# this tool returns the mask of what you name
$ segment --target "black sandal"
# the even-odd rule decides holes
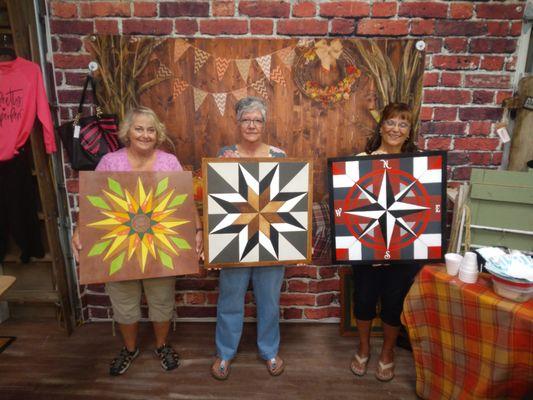
[[[160,358],[162,368],[167,371],[172,370],[176,368],[180,365],[178,353],[170,346],[166,344],[154,350],[155,351],[155,355]]]
[[[112,360],[109,371],[111,376],[116,376],[121,375],[127,371],[130,366],[132,362],[139,354],[139,350],[137,347],[133,352],[129,352],[126,347],[123,347],[119,354],[116,358]]]

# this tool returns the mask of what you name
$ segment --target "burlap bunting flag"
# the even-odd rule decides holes
[[[210,56],[210,54],[200,49],[195,47],[194,50],[195,59],[194,60],[194,73],[196,74],[202,67]]]
[[[188,83],[184,81],[177,78],[173,80],[172,93],[172,97],[174,101],[189,85]]]
[[[286,82],[282,73],[280,66],[278,66],[273,70],[272,71],[270,76],[270,80],[282,85],[283,86],[285,87],[286,86]]]
[[[247,96],[247,87],[245,87],[240,89],[232,91],[232,95],[238,100],[239,100]]]
[[[224,115],[226,102],[227,97],[227,93],[213,93],[212,95],[218,108],[220,113],[222,116]]]
[[[190,47],[189,43],[182,39],[176,39],[174,42],[174,62],[177,62],[185,52]]]
[[[265,83],[266,78],[262,78],[262,79],[255,82],[250,85],[260,94],[260,95],[266,99],[268,98],[268,93],[266,88]]]
[[[265,56],[256,58],[257,63],[258,63],[266,77],[270,79],[271,59],[271,55],[267,55]]]
[[[194,104],[195,110],[196,112],[203,103],[208,93],[202,90],[197,88],[193,88],[194,90]]]
[[[226,71],[229,65],[230,61],[229,59],[217,57],[215,60],[216,69],[217,75],[219,82],[223,78]]]
[[[171,70],[163,64],[161,63],[158,68],[157,72],[156,73],[156,77],[161,80],[169,79],[173,75]]]
[[[292,47],[288,47],[281,50],[277,53],[282,62],[286,65],[290,67],[293,65],[296,54],[293,48]]]
[[[236,59],[235,62],[242,78],[246,83],[248,79],[248,78],[251,61],[250,59]]]

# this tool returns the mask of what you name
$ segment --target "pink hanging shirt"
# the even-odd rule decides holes
[[[56,152],[56,146],[53,125],[47,98],[43,83],[40,67],[36,64],[19,57],[12,61],[0,62],[0,161],[10,160],[18,154],[18,149],[26,143],[37,116],[42,123],[45,146],[47,153]]]

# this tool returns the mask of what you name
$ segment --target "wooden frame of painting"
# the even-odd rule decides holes
[[[426,262],[442,261],[445,253],[444,238],[446,211],[446,151],[428,151],[411,154],[400,154],[342,157],[328,159],[328,169],[332,234],[332,253],[333,263],[358,265],[403,263],[407,261]]]
[[[205,265],[209,267],[248,266],[266,266],[311,262],[312,196],[313,162],[307,158],[267,158],[204,158],[202,164],[204,212],[203,216]]]
[[[340,335],[345,337],[358,336],[357,325],[354,314],[353,289],[354,291],[353,276],[351,269],[339,269],[340,283],[340,296],[341,312],[340,331]],[[380,317],[375,317],[372,323],[371,336],[382,336],[383,332],[382,324]],[[378,301],[377,310],[377,315],[379,315],[380,304]]]
[[[80,172],[80,213],[79,222],[80,240],[84,248],[80,255],[80,283],[85,284],[184,275],[198,273],[199,267],[195,243],[196,232],[194,215],[195,209],[192,192],[192,172]]]

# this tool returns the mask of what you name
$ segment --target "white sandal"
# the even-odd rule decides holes
[[[353,374],[357,376],[363,376],[366,374],[367,370],[368,363],[370,356],[364,357],[359,356],[356,352],[353,358],[351,363],[350,368]]]
[[[391,381],[394,377],[394,362],[391,362],[387,364],[385,364],[381,361],[378,362],[378,367],[375,374],[376,378],[380,381],[385,382]]]

